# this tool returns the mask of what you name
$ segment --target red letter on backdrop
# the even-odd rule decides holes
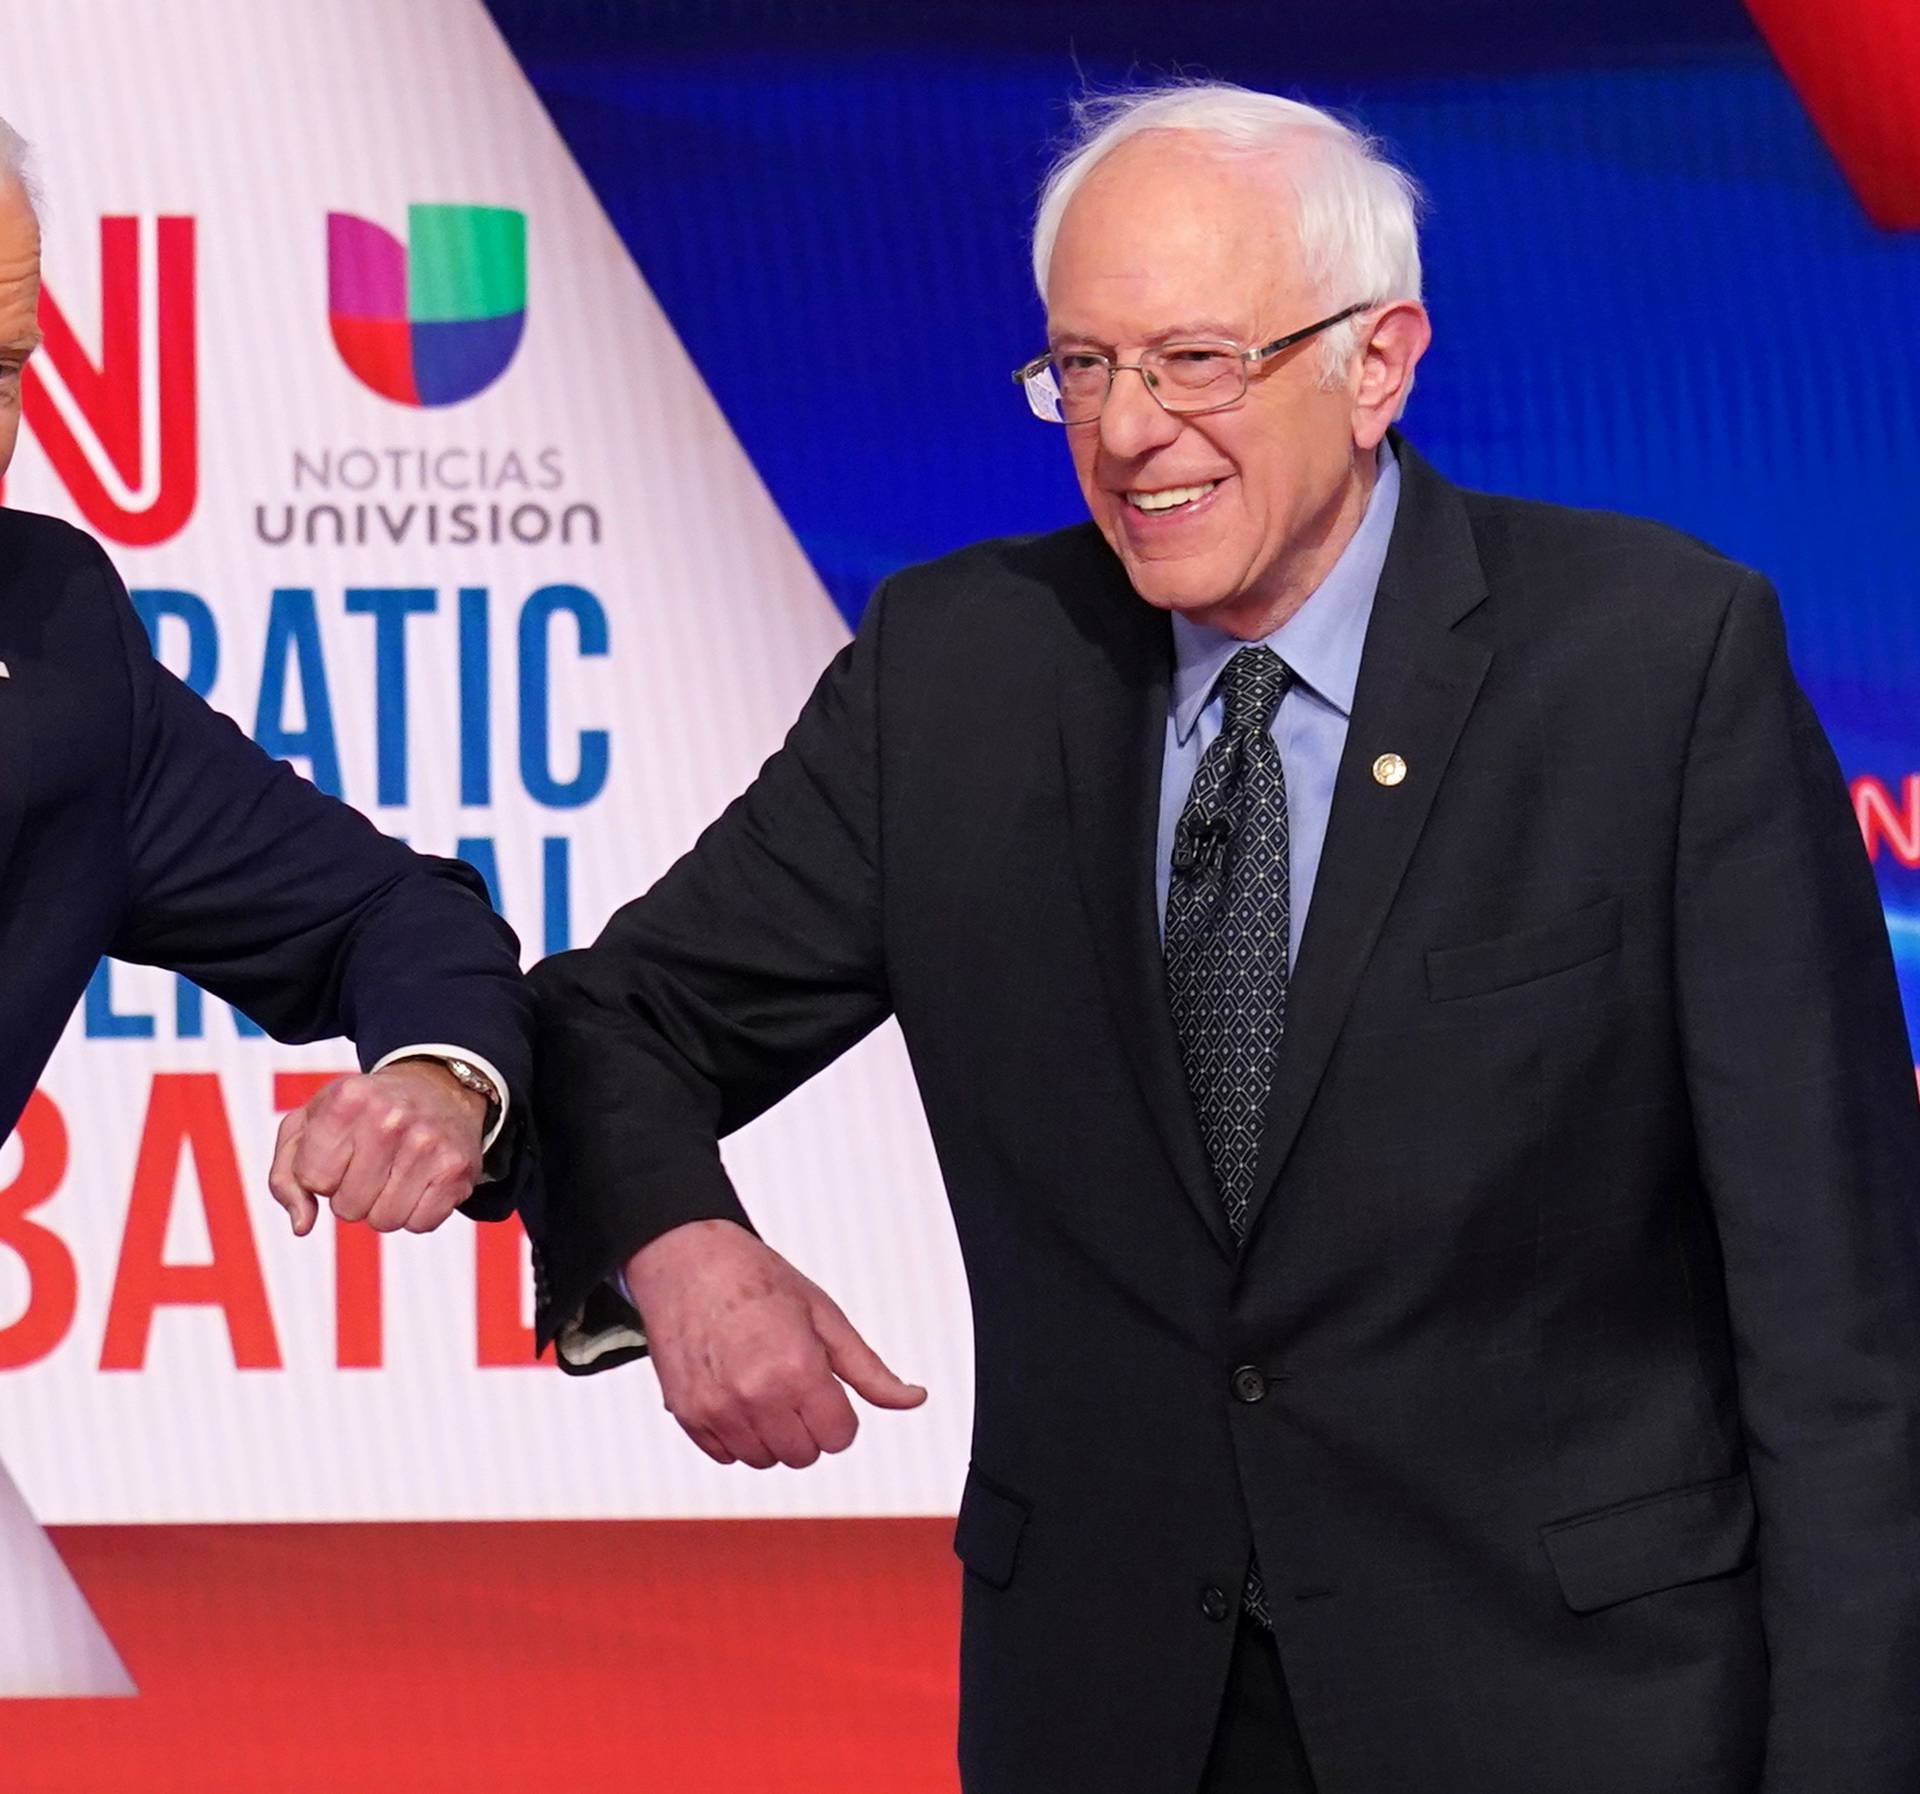
[[[336,1301],[336,1363],[339,1368],[380,1368],[384,1363],[382,1263],[379,1234],[364,1222],[342,1222],[334,1218]],[[343,1072],[277,1072],[274,1081],[274,1102],[277,1113],[300,1108]]]
[[[1878,860],[1883,844],[1895,860],[1905,867],[1920,867],[1920,774],[1911,774],[1904,780],[1902,798],[1897,804],[1886,783],[1869,775],[1857,779],[1852,788],[1857,817],[1870,860]]]
[[[101,1370],[143,1369],[155,1310],[162,1305],[215,1305],[224,1312],[236,1368],[279,1369],[281,1359],[247,1211],[244,1190],[219,1079],[213,1073],[155,1074],[134,1175],[127,1219],[100,1361]],[[207,1264],[173,1265],[163,1262],[164,1244],[183,1156],[190,1156],[196,1170],[213,1258]]]
[[[16,1369],[42,1359],[62,1341],[72,1323],[77,1303],[77,1278],[73,1257],[63,1241],[45,1227],[25,1217],[57,1192],[68,1163],[68,1135],[62,1118],[52,1099],[37,1089],[30,1097],[16,1128],[24,1154],[19,1174],[0,1193],[0,1244],[12,1250],[25,1266],[29,1281],[28,1305],[22,1317],[0,1331],[0,1370]]]

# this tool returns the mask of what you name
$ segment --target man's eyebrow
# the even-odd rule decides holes
[[[1247,340],[1242,329],[1211,318],[1185,320],[1141,340],[1148,346],[1158,346],[1174,342],[1204,340],[1240,342]],[[1070,345],[1090,347],[1111,353],[1113,346],[1087,333],[1067,330],[1053,332],[1049,339],[1049,347],[1054,348]]]
[[[0,353],[10,353],[24,355],[30,355],[39,348],[43,339],[42,332],[36,328],[26,333],[0,341]]]
[[[1244,329],[1213,318],[1185,321],[1176,327],[1161,331],[1153,340],[1162,343],[1170,341],[1200,339],[1244,341]]]

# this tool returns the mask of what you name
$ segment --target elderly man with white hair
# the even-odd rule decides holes
[[[960,1759],[968,1794],[1912,1794],[1920,1785],[1920,1116],[1882,915],[1837,765],[1789,668],[1777,602],[1761,577],[1657,525],[1461,491],[1394,430],[1427,343],[1412,186],[1361,133],[1306,105],[1199,84],[1100,101],[1044,190],[1033,242],[1049,342],[1015,377],[1072,456],[1092,524],[979,546],[886,580],[775,758],[687,856],[588,947],[536,969],[551,1210],[539,1238],[544,1324],[577,1370],[652,1353],[667,1407],[714,1459],[801,1466],[853,1439],[852,1391],[888,1408],[917,1403],[834,1304],[753,1233],[715,1144],[893,1014],[911,1051],[970,1276],[978,1368],[973,1456],[954,1540],[965,1574]]]
[[[158,665],[114,566],[91,538],[51,518],[0,508],[0,1040],[0,1138],[10,1133],[101,956],[174,968],[231,1001],[282,1041],[350,1035],[367,1070],[335,1080],[283,1123],[268,1181],[297,1234],[311,1231],[321,1203],[381,1230],[431,1231],[462,1201],[486,1216],[508,1213],[532,1165],[524,1128],[531,1017],[514,939],[470,867],[416,855],[270,757]],[[103,1650],[81,1619],[61,1619],[67,1590],[0,1471],[0,1694],[79,1692],[102,1686]],[[0,120],[0,474],[15,450],[28,364],[38,346],[40,236],[23,141]]]

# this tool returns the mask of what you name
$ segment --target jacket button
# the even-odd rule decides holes
[[[1261,1401],[1267,1392],[1267,1379],[1256,1366],[1244,1365],[1232,1372],[1231,1389],[1235,1398],[1244,1403],[1252,1404]]]
[[[1203,1590],[1200,1601],[1200,1607],[1205,1619],[1216,1622],[1225,1621],[1231,1610],[1231,1605],[1225,1592],[1217,1586],[1209,1585]]]

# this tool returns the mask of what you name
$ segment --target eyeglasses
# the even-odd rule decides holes
[[[1137,363],[1120,363],[1099,352],[1077,348],[1046,352],[1013,372],[1012,379],[1023,387],[1031,410],[1042,421],[1074,425],[1092,422],[1101,414],[1118,370],[1139,371],[1151,396],[1169,413],[1188,417],[1234,406],[1246,393],[1251,368],[1367,309],[1374,302],[1362,302],[1252,350],[1229,341],[1201,340],[1168,342],[1145,350]]]

